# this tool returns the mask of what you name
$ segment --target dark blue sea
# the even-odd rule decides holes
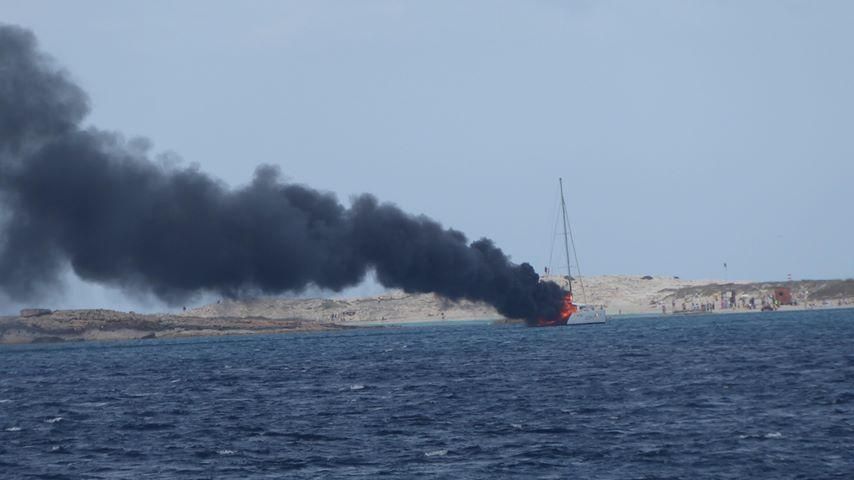
[[[0,347],[0,478],[34,478],[70,479],[93,478],[585,478],[598,479],[667,478],[800,479],[854,478],[854,310],[618,319],[604,325],[539,329],[478,323],[356,330],[330,333]]]

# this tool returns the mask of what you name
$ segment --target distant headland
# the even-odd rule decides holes
[[[176,314],[144,314],[100,309],[82,310],[51,310],[40,308],[22,309],[18,315],[0,317],[0,344],[101,340],[115,340],[326,331],[403,323],[475,320],[504,320],[493,308],[485,304],[467,301],[451,301],[432,294],[411,294],[400,291],[391,291],[379,296],[344,299],[313,298],[307,299],[261,298],[242,300],[223,300]],[[579,302],[606,306],[609,315],[645,314],[728,313],[773,310],[854,307],[854,280],[813,280],[752,282],[746,281],[688,280],[672,277],[609,275],[585,277],[582,282],[572,282],[575,295]],[[553,276],[545,279],[565,284],[565,278]]]

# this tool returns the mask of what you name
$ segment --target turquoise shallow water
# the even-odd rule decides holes
[[[545,329],[469,324],[379,329],[316,334],[0,347],[0,473],[5,478],[414,478],[854,478],[854,310],[616,320],[605,325]]]

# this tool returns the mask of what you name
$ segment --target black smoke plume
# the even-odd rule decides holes
[[[250,185],[234,190],[192,167],[181,168],[152,160],[146,140],[126,140],[121,135],[80,125],[88,112],[88,96],[38,48],[34,34],[17,26],[0,26],[0,291],[18,300],[35,299],[57,283],[60,272],[69,264],[81,279],[130,289],[150,291],[171,304],[198,292],[216,292],[233,297],[248,292],[276,293],[300,290],[311,284],[336,291],[359,283],[372,268],[383,285],[413,292],[432,292],[448,298],[486,301],[507,317],[531,320],[558,315],[564,292],[552,282],[541,282],[530,264],[515,265],[488,238],[469,243],[464,235],[423,216],[412,216],[367,194],[357,197],[347,209],[333,195],[283,181],[274,167],[260,166]]]

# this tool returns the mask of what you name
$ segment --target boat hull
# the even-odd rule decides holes
[[[567,320],[565,325],[573,325],[594,324],[605,323],[607,315],[604,308],[582,308],[571,314]]]
[[[564,304],[560,316],[553,318],[540,318],[535,326],[544,327],[591,324],[601,324],[606,322],[607,316],[604,307],[599,306],[579,305],[572,303],[572,294],[567,294],[564,300]]]

